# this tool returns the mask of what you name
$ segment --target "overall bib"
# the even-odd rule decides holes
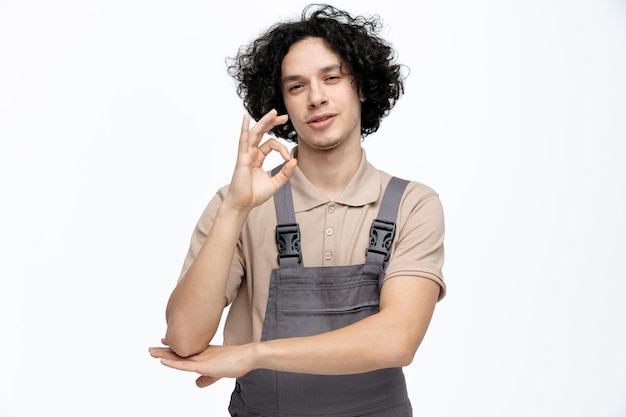
[[[274,197],[277,216],[276,238],[279,251],[279,267],[272,272],[268,301],[261,340],[313,335],[341,328],[378,312],[380,290],[395,231],[395,221],[400,199],[408,182],[394,177],[387,186],[377,217],[370,229],[370,248],[364,248],[365,263],[360,265],[325,267],[303,267],[300,247],[299,227],[296,223],[290,184],[284,185]],[[402,368],[390,368],[359,374],[332,376],[281,372],[259,369],[237,379],[229,408],[232,417],[355,417],[359,416],[378,417],[408,417],[413,415],[407,392]]]

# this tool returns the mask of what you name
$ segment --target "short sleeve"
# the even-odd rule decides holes
[[[399,276],[415,276],[434,280],[440,287],[439,301],[445,296],[447,290],[443,275],[445,225],[443,208],[438,194],[432,189],[427,186],[417,182],[411,182],[407,188],[401,202],[396,224],[397,231],[392,252],[387,269],[385,280]]]

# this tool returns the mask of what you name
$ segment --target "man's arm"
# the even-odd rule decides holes
[[[253,346],[252,365],[256,368],[272,369],[281,371],[322,374],[352,374],[393,367],[402,367],[410,364],[427,331],[439,294],[439,285],[432,280],[411,276],[388,279],[381,289],[380,312],[344,328],[314,336],[270,341]]]
[[[226,303],[225,292],[226,284],[239,233],[247,214],[230,208],[224,201],[219,208],[212,226],[202,246],[190,267],[181,278],[172,292],[167,303],[166,312],[167,329],[164,342],[168,345],[179,355],[185,357],[198,353],[206,348],[216,333]]]
[[[185,357],[196,354],[206,349],[216,332],[226,303],[225,290],[234,253],[240,232],[250,210],[266,201],[283,185],[288,181],[296,165],[295,159],[291,159],[287,148],[272,138],[259,145],[263,135],[274,127],[287,122],[287,115],[279,116],[273,109],[257,122],[253,127],[249,129],[249,118],[244,116],[240,135],[237,160],[230,185],[206,239],[190,267],[181,278],[169,298],[166,310],[167,331],[164,341],[178,356]],[[278,151],[287,162],[279,173],[270,178],[263,169],[263,163],[267,155],[273,151]]]
[[[150,350],[153,357],[162,358],[163,364],[181,370],[196,372],[202,375],[197,382],[199,386],[206,386],[221,377],[239,377],[254,369],[268,369],[280,371],[317,374],[351,374],[392,367],[401,367],[410,364],[425,335],[438,299],[440,286],[432,280],[413,276],[399,276],[386,281],[382,287],[379,312],[358,322],[331,332],[311,336],[280,339],[237,346],[212,346],[199,354],[183,360],[166,348]]]

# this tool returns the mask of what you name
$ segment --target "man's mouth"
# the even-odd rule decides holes
[[[327,126],[335,116],[334,114],[323,114],[325,115],[320,115],[309,119],[308,124],[313,127],[318,128],[322,128]]]
[[[325,120],[326,120],[331,117],[333,116],[321,116],[323,117],[315,118],[314,119],[310,121],[313,122],[319,122]]]

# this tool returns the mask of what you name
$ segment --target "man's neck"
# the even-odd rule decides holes
[[[307,178],[317,189],[331,200],[335,200],[345,189],[356,173],[360,165],[362,157],[362,150],[359,142],[346,147],[340,147],[329,150],[312,149],[305,146],[298,146],[297,153],[298,167]]]

